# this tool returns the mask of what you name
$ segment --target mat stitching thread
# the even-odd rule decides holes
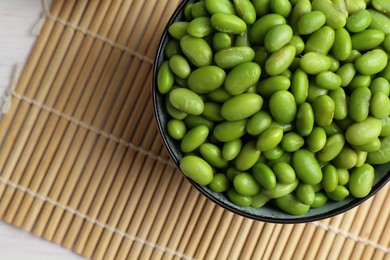
[[[340,235],[350,239],[358,243],[364,244],[365,245],[370,246],[386,254],[390,254],[390,248],[388,248],[372,241],[368,239],[365,239],[355,235],[343,230],[339,229],[335,227],[329,226],[319,222],[313,222],[311,224],[326,231],[334,233],[337,235]]]
[[[44,2],[46,1],[43,1],[44,5],[45,13],[44,11],[44,16],[49,19],[56,22],[80,32],[93,38],[101,41],[113,47],[117,48],[121,50],[129,53],[133,56],[139,59],[149,63],[152,64],[154,63],[153,59],[150,58],[140,54],[130,48],[123,45],[119,44],[100,35],[76,25],[72,24],[67,21],[60,18],[52,15],[49,10],[49,5]]]
[[[133,144],[106,132],[85,123],[71,116],[65,114],[59,111],[38,102],[34,100],[18,94],[14,91],[11,91],[12,96],[31,105],[33,105],[41,109],[58,116],[69,121],[78,126],[80,126],[94,133],[124,146],[142,154],[162,163],[172,166],[176,165],[169,159],[162,158],[162,157],[151,152],[141,147],[138,147]]]
[[[170,249],[165,247],[163,247],[143,239],[130,235],[125,232],[119,230],[106,224],[100,222],[96,219],[92,218],[87,215],[80,212],[68,206],[62,204],[57,201],[50,199],[20,185],[4,179],[0,175],[0,182],[4,183],[4,184],[28,194],[33,197],[48,203],[54,206],[58,207],[92,223],[102,228],[133,241],[153,248],[163,252],[166,252],[172,255],[177,256],[184,259],[192,259],[192,258],[181,253]]]

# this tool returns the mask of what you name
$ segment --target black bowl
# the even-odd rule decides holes
[[[360,199],[350,197],[340,202],[329,201],[322,207],[310,209],[304,216],[296,216],[288,214],[269,204],[257,209],[249,207],[240,207],[232,203],[224,194],[211,191],[208,187],[202,186],[187,178],[192,185],[204,195],[218,205],[232,212],[252,219],[266,222],[290,224],[297,223],[304,223],[328,218],[345,212],[359,205],[369,198],[376,194],[390,179],[389,168],[390,170],[390,163],[383,165],[375,166],[375,178],[373,187],[370,193],[367,197]],[[173,22],[183,20],[183,10],[186,4],[192,2],[196,2],[193,0],[183,0],[175,11],[169,21],[164,31],[158,47],[157,53],[154,64],[153,73],[153,77],[152,95],[154,107],[154,111],[159,131],[162,137],[164,143],[171,157],[179,168],[179,162],[183,156],[178,142],[169,136],[166,126],[169,118],[165,110],[165,98],[159,93],[156,82],[158,69],[165,59],[164,52],[166,45],[170,38],[168,28]]]

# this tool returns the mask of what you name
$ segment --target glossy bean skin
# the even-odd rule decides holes
[[[173,139],[177,140],[181,140],[184,136],[185,135],[187,130],[185,125],[183,121],[175,119],[172,119],[168,121],[167,125],[167,129],[169,134]]]
[[[313,186],[311,185],[300,183],[295,191],[296,196],[299,201],[303,204],[307,205],[311,205],[314,202],[315,198],[315,192]]]
[[[211,24],[210,18],[208,17],[199,17],[197,18],[196,18],[190,22],[187,28],[187,31],[189,35],[200,38],[205,37],[213,33],[214,29]]]
[[[224,83],[226,76],[226,74],[224,70],[218,67],[213,65],[204,66],[197,69],[190,73],[188,80],[188,87],[196,93],[201,94],[207,93],[215,90],[221,87]]]
[[[254,44],[259,45],[264,43],[265,36],[269,29],[276,25],[282,24],[286,24],[286,19],[282,16],[280,14],[270,13],[272,14],[267,14],[259,18],[253,25],[250,29],[249,32],[249,38],[252,44]]]
[[[213,54],[211,49],[208,43],[202,38],[198,38],[187,35],[181,38],[180,43],[181,48],[183,52],[190,62],[194,65],[198,67],[206,66],[211,64],[213,58]]]
[[[368,152],[363,151],[355,150],[357,157],[357,161],[355,166],[357,167],[361,167],[366,161],[367,160]]]
[[[265,36],[264,43],[266,50],[270,52],[274,52],[280,49],[288,43],[289,43],[293,35],[293,31],[291,27],[289,25],[285,24],[279,24],[281,25],[276,25],[269,29]]]
[[[374,9],[368,9],[369,13],[370,12],[372,19],[371,24],[370,22],[369,28],[375,29],[379,29],[380,30],[386,34],[389,34],[390,32],[390,18]]]
[[[372,0],[371,3],[374,8],[379,11],[383,13],[389,13],[390,11],[390,3],[386,1],[374,0]]]
[[[170,58],[169,63],[169,65],[173,73],[177,76],[184,79],[188,77],[190,75],[191,71],[190,65],[189,64],[185,58],[181,55],[174,55]]]
[[[313,110],[315,123],[319,126],[325,127],[330,125],[334,117],[335,108],[335,104],[331,97],[327,95],[321,95],[314,99],[311,103]]]
[[[279,14],[286,18],[287,17],[289,16],[292,10],[292,5],[289,0],[271,0],[270,4],[270,8],[272,12]]]
[[[331,71],[323,71],[325,72],[320,72],[320,73],[316,75],[316,82],[319,87],[330,90],[335,90],[341,87],[341,83],[342,83],[340,76],[339,76],[335,73]]]
[[[311,2],[308,0],[299,0],[301,1],[297,1],[292,10],[292,11],[289,23],[290,23],[294,31],[294,32],[298,32],[297,25],[297,24],[299,20],[303,15],[312,11],[312,9]]]
[[[388,136],[381,139],[381,144],[380,149],[374,152],[370,152],[368,153],[367,162],[368,163],[376,165],[379,164],[384,164],[390,162],[390,137]]]
[[[273,199],[282,197],[288,194],[289,194],[295,190],[299,183],[299,181],[297,180],[293,181],[295,182],[289,184],[285,184],[277,183],[273,189],[263,189],[262,192],[264,195],[268,197]]]
[[[381,137],[385,137],[390,136],[390,119],[389,117],[381,120],[382,126],[381,132],[379,136]]]
[[[240,173],[234,177],[233,184],[235,189],[240,195],[247,196],[252,196],[256,194],[260,191],[260,186],[251,174],[247,173],[243,172],[245,173]]]
[[[200,96],[198,95],[194,92],[188,89],[184,88],[177,88],[170,91],[169,96],[169,100],[174,107],[179,110],[188,114],[197,115],[199,115],[203,113],[204,107],[204,103]]]
[[[287,45],[272,53],[266,61],[265,66],[265,70],[267,74],[273,76],[278,75],[287,70],[288,67],[290,66],[294,59],[296,54],[296,50],[294,46],[290,45]]]
[[[256,20],[256,10],[254,6],[251,1],[247,0],[234,0],[233,2],[235,7],[236,13],[237,11],[238,16],[246,22],[246,24],[253,24]]]
[[[257,88],[257,91],[261,96],[266,97],[270,97],[276,92],[280,90],[287,90],[289,89],[291,85],[291,81],[286,76],[278,75],[276,76],[272,76],[260,81]]]
[[[348,107],[348,113],[351,119],[352,119],[357,122],[363,122],[368,116],[370,108],[371,92],[368,88],[358,88],[354,90],[350,96]]]
[[[267,151],[272,149],[276,147],[281,141],[283,137],[283,130],[280,128],[276,127],[272,127],[264,131],[258,138],[256,146],[258,150],[263,151]]]
[[[206,126],[209,130],[212,130],[214,127],[214,122],[202,116],[194,115],[187,115],[183,120],[185,124],[188,129],[191,129],[198,126],[202,125]]]
[[[340,28],[336,30],[335,29],[335,34],[334,45],[331,52],[333,56],[337,59],[341,61],[345,61],[346,60],[351,56],[352,52],[352,40],[350,35],[348,31],[344,28]]]
[[[313,11],[306,13],[298,20],[297,25],[297,29],[299,34],[304,35],[312,34],[318,30],[324,25],[326,21],[326,17],[324,13],[319,11]]]
[[[322,12],[325,14],[326,18],[326,24],[336,30],[345,26],[346,22],[346,15],[340,10],[334,6],[331,0],[313,0],[312,2],[312,6],[313,10],[317,10]]]
[[[243,63],[252,61],[253,60],[255,56],[255,52],[252,48],[244,46],[237,46],[239,47],[234,47],[226,48],[222,49],[215,54],[214,59],[217,66],[224,69],[232,69],[238,65]]]
[[[235,9],[234,5],[231,1],[227,0],[222,0],[218,1],[214,0],[205,0],[205,5],[207,9],[210,14],[220,13],[231,14],[235,14]]]
[[[224,160],[230,161],[236,158],[239,154],[241,150],[242,146],[242,140],[238,138],[238,139],[228,142],[224,143],[222,149],[222,156]]]
[[[211,23],[214,28],[219,31],[228,33],[237,34],[243,33],[247,28],[246,24],[242,19],[235,15],[229,14],[220,13],[216,13],[212,15],[211,19]]]
[[[177,109],[171,104],[169,100],[169,96],[167,96],[165,100],[165,107],[167,112],[173,119],[182,120],[186,118],[187,117],[187,113],[181,111]]]
[[[362,10],[353,14],[347,18],[346,27],[349,31],[353,33],[357,33],[363,31],[368,28],[372,20],[371,13],[367,10]]]
[[[384,92],[388,97],[390,94],[390,85],[388,81],[385,78],[381,77],[376,77],[371,83],[369,87],[373,95],[379,92]]]
[[[221,193],[226,191],[229,187],[230,185],[229,181],[226,175],[222,173],[217,173],[219,174],[214,175],[213,179],[209,184],[208,186],[212,191]]]
[[[311,133],[310,134],[306,139],[306,143],[308,146],[310,151],[313,152],[317,152],[323,149],[325,145],[327,140],[327,136],[325,130],[321,127],[314,127]]]
[[[204,103],[204,110],[202,114],[202,116],[209,120],[219,122],[224,121],[224,119],[220,114],[221,105],[220,104],[208,101],[207,101],[205,102]]]
[[[373,49],[377,47],[384,41],[385,35],[381,30],[377,29],[368,29],[361,32],[355,34],[351,36],[352,46],[353,49],[360,51],[365,51]]]
[[[210,15],[210,14],[207,9],[207,7],[205,3],[205,1],[199,1],[201,2],[196,2],[192,5],[191,10],[191,15],[193,19],[197,18],[198,17],[205,17]]]
[[[274,173],[271,169],[270,167],[263,163],[258,162],[254,165],[252,169],[252,173],[254,177],[259,184],[266,189],[270,190],[276,187],[277,181],[276,182],[276,177]]]
[[[294,96],[288,91],[281,90],[273,94],[269,102],[269,106],[270,112],[273,117],[277,122],[282,123],[290,123],[295,119],[297,111],[297,107],[295,101]],[[280,104],[285,104],[281,107]]]
[[[232,38],[228,33],[220,32],[216,32],[213,36],[212,43],[214,50],[217,51],[231,47],[232,47],[233,42]],[[221,67],[220,65],[219,67]]]
[[[345,143],[345,139],[343,134],[332,134],[334,135],[328,137],[325,145],[322,150],[317,153],[317,157],[320,161],[324,162],[328,162],[336,158],[343,148]]]
[[[380,72],[386,67],[387,63],[387,55],[384,51],[379,49],[375,49],[362,55],[361,57],[357,58],[355,62],[355,66],[358,72],[365,75],[372,75],[376,74]]]
[[[229,142],[237,139],[242,137],[246,132],[245,130],[246,120],[240,120],[236,121],[226,121],[219,124],[214,127],[213,133],[215,137],[218,141],[225,142]]]
[[[278,162],[273,165],[272,169],[275,175],[278,182],[282,184],[291,184],[295,182],[297,178],[294,170],[291,165],[285,162]]]
[[[259,135],[265,131],[267,129],[268,129],[272,122],[272,119],[269,113],[265,111],[259,111],[250,118],[248,120],[246,126],[246,131],[251,135],[255,136]]]
[[[310,204],[311,209],[312,208],[317,208],[322,206],[326,204],[328,200],[328,198],[326,194],[322,192],[317,192],[316,191],[314,200],[311,206]]]
[[[180,161],[180,168],[184,175],[186,176],[197,183],[201,185],[206,185],[210,184],[213,179],[213,172],[212,168],[206,161],[199,157],[191,155],[190,155],[183,157]]]
[[[297,104],[301,104],[305,102],[307,98],[308,94],[309,83],[309,79],[308,76],[302,69],[298,68],[294,73],[292,77],[291,84],[291,93],[292,93]]]
[[[335,30],[328,26],[323,26],[323,27],[319,29],[310,36],[307,40],[305,46],[305,52],[314,52],[326,55],[328,54],[334,44],[335,36]]]
[[[339,88],[329,92],[328,94],[332,99],[335,105],[334,118],[334,119],[338,120],[342,120],[346,118],[348,115],[348,110],[347,97],[345,92],[343,88]]]
[[[375,139],[365,144],[359,145],[352,145],[356,150],[368,152],[374,152],[379,150],[381,146],[381,140],[379,138],[375,138]]]
[[[370,111],[373,116],[378,119],[384,119],[389,117],[390,113],[390,103],[389,96],[387,95],[383,92],[378,92],[373,95],[370,104]]]
[[[327,196],[332,200],[337,201],[341,201],[345,199],[345,198],[349,196],[350,192],[349,191],[346,187],[342,185],[338,185],[334,191],[332,192],[327,192]]]
[[[308,74],[315,75],[321,72],[329,70],[330,66],[331,66],[331,62],[330,58],[325,55],[313,52],[308,52],[302,56],[300,63],[300,65],[303,71],[304,71]]]
[[[298,150],[304,145],[304,141],[303,137],[298,134],[294,132],[289,132],[283,136],[281,143],[281,147],[282,147],[284,151],[289,152],[294,152]]]
[[[314,113],[312,108],[310,104],[306,102],[302,104],[301,104],[298,110],[296,120],[296,129],[300,136],[308,136],[312,132],[314,125]]]
[[[227,76],[225,81],[224,86],[228,93],[232,95],[237,95],[242,93],[248,89],[248,88],[257,83],[259,79],[261,74],[261,70],[260,66],[256,63],[252,62],[245,62],[237,66],[229,72]]]
[[[227,196],[235,205],[243,207],[247,207],[251,205],[253,200],[252,197],[253,196],[248,196],[239,194],[234,188],[230,188],[227,192]]]
[[[292,159],[293,167],[296,173],[300,180],[307,184],[314,185],[318,184],[321,182],[322,178],[322,172],[319,164],[314,156],[310,151],[303,149],[296,151],[293,155]]]
[[[199,147],[199,151],[203,158],[212,166],[221,169],[227,167],[228,163],[225,159],[222,158],[222,154],[221,150],[218,146],[211,143],[204,143]]]
[[[182,21],[178,21],[169,26],[168,30],[169,34],[175,39],[180,41],[183,36],[187,35],[187,30],[189,23],[190,22]]]
[[[251,140],[253,141],[248,142],[244,145],[243,146],[239,154],[236,158],[235,161],[235,168],[241,171],[246,171],[253,167],[259,159],[261,154],[261,151],[257,149],[255,140]]]
[[[367,5],[369,5],[371,1],[372,0],[346,0],[345,3],[347,7],[348,14],[352,15],[358,12],[367,8]]]
[[[348,86],[350,84],[354,77],[356,73],[356,70],[353,63],[346,63],[339,68],[336,73],[341,79],[341,86],[344,87]]]
[[[252,196],[252,202],[251,207],[255,208],[259,208],[265,205],[270,199],[271,198],[269,198],[260,192],[261,193],[255,194],[257,195]]]
[[[165,94],[169,92],[172,88],[174,84],[174,75],[169,65],[169,61],[165,61],[161,66],[159,69],[157,77],[157,87],[159,91],[161,94]]]
[[[364,164],[363,166],[356,168],[351,172],[350,176],[350,180],[348,185],[351,195],[357,198],[363,198],[367,196],[370,192],[371,191],[375,175],[375,171],[373,167],[372,166],[368,164]]]
[[[244,119],[250,117],[256,113],[260,110],[263,104],[263,99],[260,95],[253,93],[244,93],[233,97],[225,102],[222,106],[220,112],[222,117],[229,121],[234,121]]]
[[[354,149],[349,148],[351,147],[345,146],[332,162],[333,162],[334,165],[339,168],[350,169],[356,166],[357,162],[358,159],[357,154]]]
[[[181,141],[180,146],[181,150],[186,153],[192,152],[203,144],[208,136],[209,132],[209,130],[206,126],[202,125],[193,128],[188,131],[184,136]]]
[[[311,206],[302,203],[293,195],[292,194],[288,194],[275,200],[277,206],[283,210],[284,211],[292,215],[297,215],[295,216],[303,215],[309,211],[310,207]]]
[[[332,192],[336,189],[339,182],[339,177],[337,169],[333,165],[329,164],[330,165],[326,165],[323,169],[323,178],[321,183],[323,188],[326,192]]]
[[[265,152],[261,155],[264,155],[265,158],[269,160],[276,160],[280,158],[284,153],[284,150],[282,149],[280,145],[278,145],[272,149]]]

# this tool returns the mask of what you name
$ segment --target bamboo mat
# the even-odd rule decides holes
[[[236,215],[217,206],[198,193],[172,164],[158,134],[152,108],[151,89],[153,59],[163,29],[180,0],[106,0],[102,1],[72,0],[55,0],[45,14],[46,19],[31,55],[15,87],[10,90],[11,106],[0,124],[0,219],[60,245],[88,258],[101,259],[284,259],[390,259],[390,200],[389,185],[359,207],[336,217],[308,224],[286,225],[259,222]]]

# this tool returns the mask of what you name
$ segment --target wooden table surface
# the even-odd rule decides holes
[[[26,60],[35,41],[36,36],[32,35],[32,30],[37,23],[42,12],[42,0],[0,0],[0,97],[2,97],[9,86],[11,81],[11,76],[13,72],[15,64],[23,64]],[[0,221],[0,258],[5,260],[10,259],[16,260],[23,259],[37,259],[42,260],[49,259],[62,260],[83,259],[72,252],[50,242],[45,241],[28,233]]]

